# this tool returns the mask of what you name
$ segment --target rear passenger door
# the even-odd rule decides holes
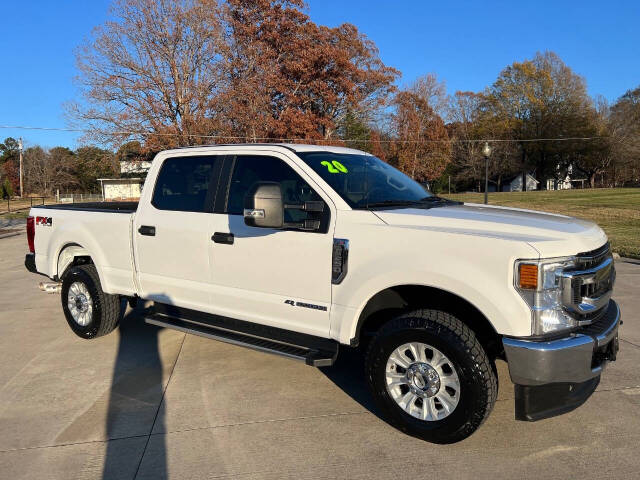
[[[329,311],[331,299],[331,269],[333,218],[330,200],[299,170],[274,153],[273,155],[240,155],[228,157],[222,178],[228,181],[226,187],[221,183],[214,215],[214,233],[231,236],[228,243],[211,243],[212,272],[212,306],[222,315],[324,337],[329,335]],[[282,188],[284,204],[300,204],[306,201],[324,201],[324,208],[320,229],[314,232],[289,229],[280,230],[245,226],[243,215],[244,198],[249,189],[257,182],[278,182]],[[309,213],[298,210],[285,210],[285,222],[302,222]]]
[[[165,159],[160,167],[155,185],[146,185],[154,191],[143,194],[145,201],[141,203],[134,221],[135,255],[138,280],[143,298],[191,309],[204,310],[209,308],[210,269],[209,248],[211,241],[211,223],[214,200],[224,156],[207,155],[203,156],[183,156]]]

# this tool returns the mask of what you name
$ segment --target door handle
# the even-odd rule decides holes
[[[228,244],[233,244],[234,242],[234,233],[215,232],[211,238],[215,243]]]
[[[156,231],[155,226],[149,226],[143,225],[139,227],[138,231],[141,235],[150,236],[155,236]]]

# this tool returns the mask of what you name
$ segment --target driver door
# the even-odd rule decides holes
[[[270,155],[239,155],[228,158],[227,190],[216,205],[213,217],[214,233],[228,241],[221,243],[211,242],[211,302],[219,314],[328,338],[330,328],[332,236],[335,215],[331,213],[332,203],[315,189],[303,178],[304,172],[299,172],[280,155],[274,153]],[[299,204],[304,201],[317,200],[324,202],[324,210],[320,230],[314,232],[289,229],[280,230],[246,226],[243,217],[244,197],[255,182],[278,182],[281,186],[285,204]],[[286,209],[285,222],[300,222],[307,216],[306,212]]]

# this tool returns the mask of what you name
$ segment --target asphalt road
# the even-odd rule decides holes
[[[251,479],[302,478],[378,478],[499,479],[640,478],[640,322],[640,264],[617,260],[618,275],[615,296],[623,311],[620,360],[608,367],[597,391],[588,402],[573,413],[531,424],[514,421],[513,390],[504,362],[499,363],[500,396],[491,417],[472,437],[458,444],[446,446],[431,445],[398,432],[377,417],[364,384],[357,355],[345,354],[334,367],[318,370],[290,360],[143,324],[131,311],[116,333],[87,342],[70,333],[63,316],[59,296],[40,293],[36,284],[45,278],[30,274],[22,267],[27,239],[22,235],[0,239],[0,479],[63,478],[247,478]]]

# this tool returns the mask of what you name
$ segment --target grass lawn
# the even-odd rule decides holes
[[[43,197],[38,197],[30,198],[26,197],[22,199],[13,199],[9,202],[5,199],[0,199],[0,216],[6,216],[7,214],[18,213],[22,212],[24,214],[28,213],[30,207],[34,206],[43,205]],[[44,204],[55,204],[55,199],[54,197],[44,198]]]
[[[23,211],[8,213],[0,213],[0,219],[8,219],[6,220],[15,219],[26,219],[28,215],[29,211],[30,210],[21,210]]]
[[[640,258],[640,188],[629,188],[625,189],[587,189],[556,191],[510,192],[494,193],[489,193],[489,204],[551,212],[582,218],[596,222],[607,234],[610,240],[614,251],[625,257]],[[454,200],[475,203],[484,203],[484,193],[466,193],[462,194],[441,195]]]

